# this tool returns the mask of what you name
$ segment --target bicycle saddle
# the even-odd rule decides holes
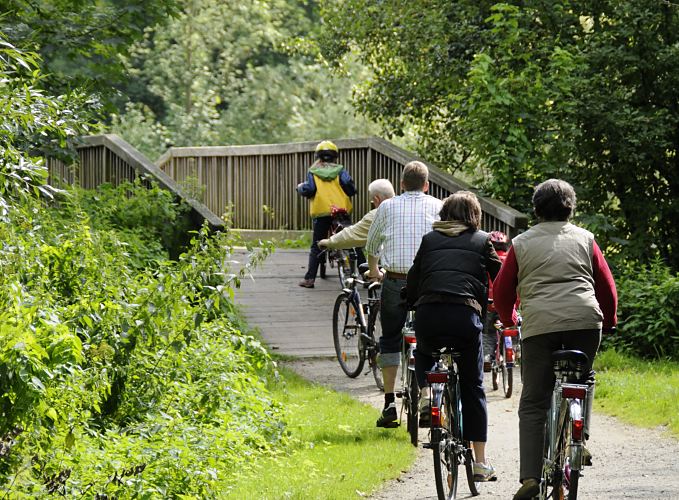
[[[582,380],[589,374],[584,372],[589,363],[588,357],[584,352],[576,350],[557,350],[552,353],[552,361],[555,371],[566,374],[568,379]]]
[[[588,364],[589,360],[587,355],[584,352],[576,350],[557,350],[552,353],[552,362],[569,361],[569,362],[578,363]]]

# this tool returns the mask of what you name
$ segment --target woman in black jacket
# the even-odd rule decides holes
[[[464,438],[472,442],[475,456],[474,474],[477,481],[495,480],[495,470],[485,459],[485,445],[487,438],[487,414],[485,393],[483,387],[483,357],[481,339],[488,289],[488,276],[494,280],[502,264],[489,239],[489,234],[479,230],[481,219],[481,208],[477,197],[469,191],[459,191],[445,199],[440,215],[441,220],[433,223],[433,230],[424,236],[407,278],[408,302],[416,307],[416,374],[420,388],[425,388],[423,397],[428,397],[425,372],[434,365],[431,354],[434,350],[445,346],[455,348],[463,355],[459,361],[461,396],[464,422]],[[425,409],[423,417],[429,417]]]

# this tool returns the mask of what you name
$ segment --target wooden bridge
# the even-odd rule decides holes
[[[216,229],[224,226],[223,213],[229,212],[232,227],[245,230],[308,231],[310,227],[308,201],[296,194],[295,186],[305,178],[307,168],[313,162],[314,148],[318,141],[270,145],[182,148],[170,148],[155,164],[117,135],[85,136],[79,149],[79,162],[71,167],[51,158],[47,160],[51,182],[58,184],[77,184],[85,188],[93,188],[103,183],[117,184],[143,176],[154,179],[163,187],[170,190],[190,205],[192,218],[197,225],[205,220]],[[354,202],[355,212],[359,218],[370,209],[367,191],[368,183],[377,178],[389,178],[395,186],[399,185],[403,166],[408,162],[420,158],[380,138],[335,140],[340,150],[339,162],[345,166],[355,180],[358,189]],[[503,203],[487,197],[479,197],[483,212],[482,228],[488,231],[500,230],[512,236],[527,226],[528,217]],[[475,191],[473,187],[429,163],[430,173],[430,194],[441,199],[458,190]]]

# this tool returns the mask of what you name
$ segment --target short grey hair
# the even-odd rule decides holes
[[[575,210],[576,204],[576,196],[574,188],[566,181],[559,179],[550,179],[543,182],[536,187],[532,198],[535,215],[540,219],[546,221],[566,221],[571,218]]]
[[[369,198],[371,199],[377,195],[385,199],[391,198],[395,196],[395,191],[393,186],[391,182],[387,179],[377,179],[372,181],[368,187]]]

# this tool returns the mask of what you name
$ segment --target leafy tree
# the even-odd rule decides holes
[[[19,50],[7,41],[0,32],[0,74],[4,76],[0,81],[0,108],[2,112],[0,119],[0,211],[5,217],[10,204],[27,196],[38,195],[52,196],[54,189],[47,185],[47,171],[42,158],[46,155],[68,161],[74,150],[74,144],[78,136],[90,131],[89,112],[97,107],[97,103],[81,92],[74,91],[57,97],[51,96],[41,89],[42,77],[39,67],[40,60],[37,54]]]
[[[327,26],[318,38],[321,51],[330,62],[339,63],[346,54],[359,51],[361,61],[373,70],[373,76],[362,84],[356,100],[360,111],[385,125],[386,133],[398,136],[415,129],[424,156],[452,170],[470,173],[488,192],[527,212],[532,185],[551,176],[559,176],[573,182],[579,194],[582,217],[599,235],[631,257],[645,260],[659,253],[675,270],[679,268],[679,234],[676,226],[679,191],[677,147],[679,143],[679,111],[675,91],[679,77],[679,9],[670,3],[650,0],[542,2],[538,0],[500,3],[485,0],[373,2],[369,0],[324,1],[322,13]]]
[[[113,117],[112,129],[130,140],[149,156],[156,156],[170,144],[181,146],[280,142],[367,133],[374,129],[365,121],[355,118],[350,102],[351,78],[334,76],[311,55],[303,55],[296,50],[294,41],[312,30],[319,17],[313,2],[278,0],[252,0],[242,3],[194,0],[186,3],[180,14],[168,24],[148,31],[143,41],[136,45],[126,61],[137,87],[125,111]]]
[[[4,0],[0,24],[0,29],[19,47],[39,53],[42,59],[42,71],[49,76],[47,86],[53,93],[59,94],[71,89],[88,85],[91,92],[111,98],[114,84],[120,84],[124,79],[123,67],[118,56],[125,53],[131,44],[142,36],[145,28],[158,23],[177,12],[178,0],[102,0],[95,2],[80,0],[53,0],[36,2],[27,0]]]

